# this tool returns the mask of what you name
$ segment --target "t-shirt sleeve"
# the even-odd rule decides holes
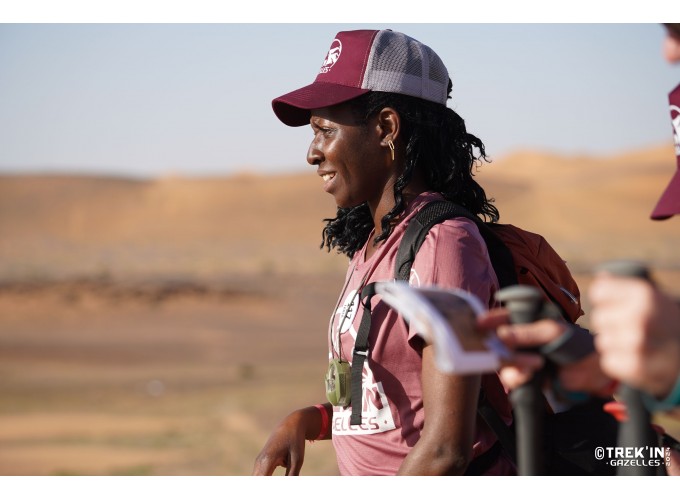
[[[410,285],[415,286],[423,286],[434,285],[447,288],[460,288],[477,296],[482,303],[490,306],[494,304],[494,294],[498,287],[497,279],[491,264],[486,246],[474,222],[461,218],[446,221],[433,227],[429,232],[415,258],[410,277]],[[409,329],[409,340],[417,333]]]

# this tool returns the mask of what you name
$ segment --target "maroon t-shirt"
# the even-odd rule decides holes
[[[419,439],[426,417],[423,406],[421,379],[423,343],[398,314],[375,296],[372,303],[373,308],[368,359],[364,365],[362,386],[362,425],[349,425],[351,408],[335,407],[331,424],[333,443],[336,451],[340,473],[346,475],[391,475],[396,473],[403,460]],[[413,286],[435,285],[467,290],[479,297],[484,304],[493,305],[493,297],[498,285],[484,242],[474,222],[463,217],[437,224],[428,234],[414,261],[410,281]],[[358,307],[361,284],[393,279],[397,249],[408,222],[426,202],[443,198],[437,193],[424,193],[411,202],[404,218],[395,228],[387,240],[369,259],[365,261],[365,246],[351,260],[342,294],[329,326],[329,359],[338,356],[351,363],[354,344],[361,320],[363,308]],[[483,376],[482,382],[488,398],[508,422],[511,418],[509,403],[496,375]],[[495,435],[478,416],[473,456],[478,456],[495,443]],[[490,470],[490,474],[506,474],[515,471],[510,464],[503,462]]]

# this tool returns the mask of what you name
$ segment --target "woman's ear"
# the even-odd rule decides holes
[[[381,110],[378,115],[378,125],[381,135],[381,144],[386,146],[389,140],[393,143],[396,142],[400,132],[400,123],[401,119],[399,114],[394,108],[386,107]]]

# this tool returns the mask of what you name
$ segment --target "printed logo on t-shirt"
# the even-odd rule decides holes
[[[343,305],[338,309],[336,311],[335,315],[338,316],[337,323],[337,331],[341,334],[345,333],[348,331],[352,332],[352,336],[356,339],[356,333],[352,327],[359,305],[360,297],[357,290],[351,290],[348,294]]]
[[[352,407],[334,407],[333,417],[331,425],[333,435],[362,435],[382,433],[396,428],[389,404],[381,382],[376,382],[374,376],[367,363],[365,363],[362,375],[362,423],[358,425],[350,425],[350,418],[352,411]]]
[[[420,279],[418,274],[414,268],[412,268],[410,272],[409,283],[409,285],[418,287],[421,283],[420,284]]]

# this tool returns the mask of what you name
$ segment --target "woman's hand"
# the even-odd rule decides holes
[[[285,467],[287,475],[299,475],[303,464],[305,451],[305,439],[314,439],[318,436],[321,426],[321,416],[318,408],[313,406],[293,412],[284,419],[272,433],[256,459],[252,475],[272,475],[277,467]]]

